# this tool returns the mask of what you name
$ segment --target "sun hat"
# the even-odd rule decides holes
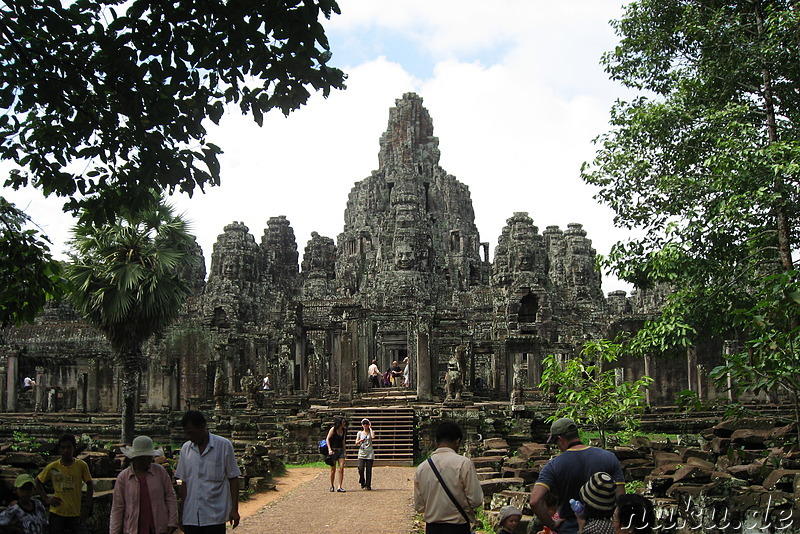
[[[156,457],[164,455],[162,448],[154,449],[153,442],[150,437],[142,435],[137,437],[133,441],[132,446],[128,447],[124,446],[120,447],[121,452],[127,457],[131,459],[143,456],[149,456]]]
[[[523,516],[522,511],[518,508],[514,506],[504,506],[499,513],[499,524],[502,525],[505,520],[512,516],[516,515]]]
[[[578,429],[576,424],[571,418],[561,418],[552,423],[549,436],[547,440],[547,444],[553,442],[557,436],[573,432],[577,432]]]
[[[610,510],[614,508],[616,504],[616,485],[611,476],[605,472],[597,472],[582,487],[579,492],[581,501],[586,505],[598,510]]]
[[[34,478],[31,474],[21,474],[16,477],[14,484],[14,488],[20,488],[29,483],[35,485]]]
[[[365,418],[364,417],[361,421],[361,424],[370,424],[370,423],[369,419]]]

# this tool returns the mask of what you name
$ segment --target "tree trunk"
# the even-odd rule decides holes
[[[774,207],[774,215],[776,220],[779,259],[783,272],[793,270],[793,262],[791,246],[791,227],[785,208],[787,200],[784,178],[780,173],[775,173],[773,188],[779,198],[778,202]],[[775,108],[774,103],[772,75],[768,67],[762,58],[762,76],[764,104],[769,144],[776,144],[779,140]],[[759,37],[763,37],[765,32],[763,12],[760,0],[755,0],[754,6]]]
[[[139,347],[128,350],[120,354],[120,368],[122,372],[121,379],[122,404],[121,411],[121,441],[126,444],[131,444],[135,434],[135,414],[137,409],[139,388],[139,383],[142,370],[141,351]]]

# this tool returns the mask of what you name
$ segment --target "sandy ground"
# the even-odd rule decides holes
[[[248,501],[239,504],[239,512],[242,520],[255,514],[268,504],[285,496],[299,485],[311,480],[320,473],[320,469],[314,468],[294,468],[288,469],[285,474],[275,479],[276,491],[270,491],[253,495]]]
[[[329,469],[296,468],[288,470],[287,474],[276,479],[277,490],[254,496],[250,501],[240,504],[241,523],[235,530],[235,534],[307,534],[339,533],[356,534],[409,534],[413,525],[413,479],[414,469],[409,467],[376,467],[373,472],[373,491],[362,491],[358,485],[358,474],[356,468],[346,468],[344,478],[345,493],[329,492]]]

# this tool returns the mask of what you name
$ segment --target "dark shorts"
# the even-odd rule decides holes
[[[87,534],[86,526],[81,523],[81,518],[78,516],[71,517],[63,516],[51,512],[49,515],[49,525],[51,534]]]
[[[471,534],[470,525],[467,523],[458,524],[446,523],[426,523],[426,534]]]
[[[342,457],[344,453],[344,449],[334,449],[332,454],[325,458],[325,463],[333,467],[337,465],[337,461]]]
[[[182,527],[184,534],[224,534],[226,531],[226,526],[224,523],[220,525],[198,526],[193,526],[185,525]]]

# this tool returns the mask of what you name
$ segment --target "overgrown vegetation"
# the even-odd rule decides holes
[[[638,236],[616,244],[602,263],[615,274],[642,289],[653,289],[671,294],[658,317],[646,322],[631,344],[643,355],[685,354],[687,349],[707,342],[734,341],[743,349],[725,356],[727,362],[710,373],[724,385],[730,378],[736,393],[784,393],[795,404],[795,421],[800,423],[800,378],[798,273],[792,256],[800,247],[800,179],[800,68],[797,32],[800,16],[796,3],[786,0],[721,1],[643,0],[628,3],[621,18],[612,23],[621,41],[602,61],[612,79],[640,94],[618,100],[611,111],[611,130],[597,138],[599,149],[594,161],[582,168],[583,180],[600,188],[596,197],[615,211],[615,224],[624,230],[637,229]]]
[[[635,381],[620,381],[614,368],[608,368],[617,361],[622,349],[622,345],[608,340],[599,340],[586,343],[579,358],[571,358],[562,364],[555,355],[548,355],[543,362],[544,368],[540,388],[545,391],[555,389],[555,400],[560,404],[555,414],[547,420],[552,421],[561,417],[570,417],[581,423],[589,424],[598,430],[602,446],[606,446],[608,430],[614,426],[631,432],[639,427],[640,417],[645,408],[644,391],[653,380],[647,375]]]

